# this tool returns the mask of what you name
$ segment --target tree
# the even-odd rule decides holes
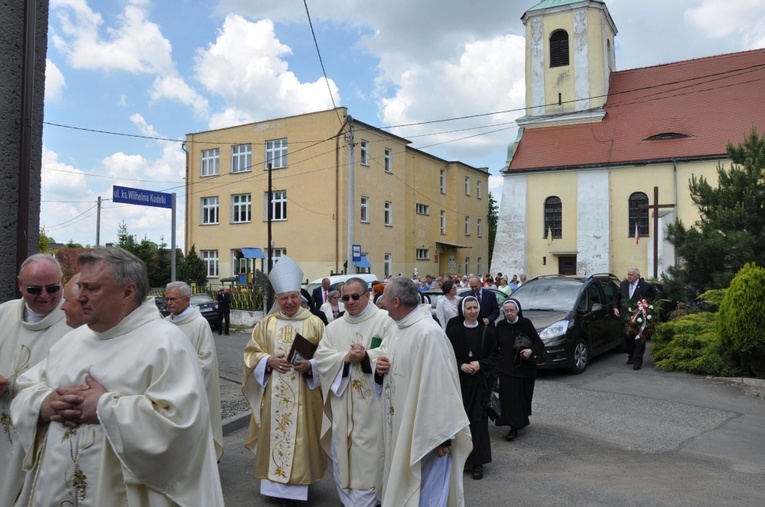
[[[728,142],[727,151],[732,162],[728,171],[719,163],[717,168],[718,186],[714,187],[702,176],[698,177],[692,176],[689,186],[692,200],[699,210],[700,219],[687,229],[679,219],[668,227],[668,239],[675,247],[676,252],[683,262],[680,266],[668,268],[669,278],[666,284],[668,291],[676,297],[694,297],[696,291],[702,292],[707,289],[727,287],[737,272],[749,261],[761,265],[765,263],[765,155],[765,134],[760,138],[754,126],[743,143],[736,146]]]
[[[187,255],[177,267],[177,272],[178,280],[186,282],[190,284],[194,283],[198,286],[204,287],[207,283],[207,269],[205,263],[198,255],[195,250],[195,245],[192,245]]]
[[[118,231],[118,241],[116,246],[125,250],[135,255],[145,263],[149,277],[149,282],[151,287],[163,287],[170,281],[170,267],[171,261],[170,256],[162,237],[162,243],[158,245],[146,237],[138,243],[135,237],[129,233],[127,226],[124,221],[120,225]]]
[[[56,242],[52,237],[47,236],[44,227],[41,227],[39,234],[39,242],[38,251],[41,253],[52,253],[50,250],[50,245]]]
[[[488,242],[489,267],[491,264],[498,222],[498,206],[491,192],[488,192]]]

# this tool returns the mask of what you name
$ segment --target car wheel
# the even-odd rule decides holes
[[[570,372],[573,374],[580,374],[586,370],[589,358],[589,348],[585,340],[580,337],[576,342],[573,349],[572,354]]]

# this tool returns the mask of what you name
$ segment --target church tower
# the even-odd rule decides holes
[[[617,31],[604,0],[543,0],[525,12],[521,19],[526,29],[526,115],[518,120],[519,127],[530,128],[543,125],[583,123],[600,121],[604,114],[602,107],[605,103],[608,93],[610,74],[615,70],[614,41]]]

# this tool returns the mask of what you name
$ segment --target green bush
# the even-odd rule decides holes
[[[708,312],[697,312],[680,317],[659,325],[653,338],[652,353],[656,366],[666,370],[717,376],[737,376],[742,374],[730,350],[722,347],[720,339],[715,330],[715,314]]]
[[[733,279],[730,286],[726,292],[717,314],[716,329],[721,339],[722,347],[731,350],[744,369],[759,378],[765,378],[765,269],[757,266],[753,263],[749,263],[742,268]]]

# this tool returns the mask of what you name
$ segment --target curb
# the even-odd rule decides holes
[[[761,379],[744,377],[723,377],[707,376],[706,378],[713,381],[724,382],[739,386],[743,390],[745,390],[751,393],[758,397],[765,397],[765,379]]]
[[[222,432],[224,436],[229,434],[248,425],[251,416],[249,412],[245,412],[225,419],[222,423]]]

